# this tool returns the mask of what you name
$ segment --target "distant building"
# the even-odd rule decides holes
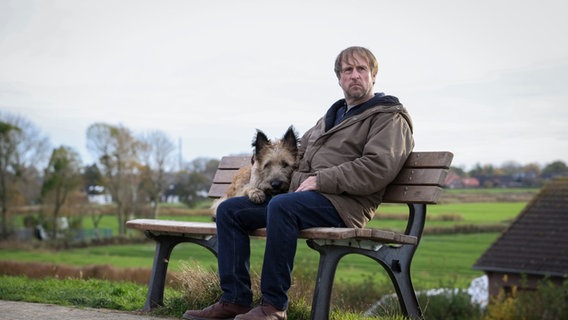
[[[89,186],[87,189],[87,193],[88,201],[89,203],[100,204],[108,204],[112,203],[112,196],[108,193],[105,192],[105,188],[102,186],[98,186],[92,185],[94,186]]]
[[[480,183],[478,179],[476,178],[467,178],[461,177],[458,175],[454,173],[449,173],[445,181],[445,186],[449,188],[455,189],[468,188],[476,188],[480,187]]]
[[[532,290],[536,289],[538,282],[546,277],[556,284],[561,284],[568,279],[568,178],[560,178],[547,182],[541,190],[527,205],[515,220],[478,260],[472,268],[482,270],[487,274],[489,281],[489,294],[493,296],[498,294],[502,288],[507,292],[514,286],[522,290]]]
[[[88,201],[89,203],[98,204],[111,204],[112,202],[112,196],[109,194],[96,194],[92,195],[90,194],[86,197],[88,197]]]

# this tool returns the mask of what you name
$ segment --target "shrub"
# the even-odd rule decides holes
[[[183,293],[183,297],[187,304],[189,309],[201,309],[219,300],[222,292],[220,287],[218,274],[212,269],[208,271],[198,265],[192,266],[185,263],[180,266],[181,269],[177,277],[177,280]]]
[[[439,294],[433,295],[420,294],[418,297],[419,302],[422,307],[424,315],[426,319],[454,319],[459,320],[476,319],[480,319],[482,314],[481,306],[471,303],[471,296],[463,290],[455,289],[448,289]]]
[[[540,281],[535,291],[519,290],[514,286],[509,294],[502,290],[497,296],[493,298],[488,306],[485,319],[491,320],[536,319],[550,320],[559,319],[568,319],[568,280],[564,282],[562,286],[557,285],[548,279]]]

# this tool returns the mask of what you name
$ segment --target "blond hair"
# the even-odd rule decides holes
[[[370,69],[373,77],[377,76],[378,70],[378,64],[377,60],[373,54],[369,49],[363,47],[357,46],[354,46],[347,48],[340,52],[335,61],[335,65],[334,70],[338,78],[340,78],[341,68],[343,61],[349,58],[355,59],[353,54],[357,53],[365,58],[366,62]]]

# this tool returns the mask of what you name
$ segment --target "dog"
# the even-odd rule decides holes
[[[298,136],[293,126],[290,126],[287,130],[282,138],[274,141],[269,140],[263,132],[258,129],[252,144],[254,151],[251,161],[251,165],[246,166],[238,170],[224,196],[214,202],[211,208],[214,215],[219,204],[229,198],[240,196],[246,196],[253,202],[259,204],[265,202],[267,197],[288,192],[292,172],[298,167]]]

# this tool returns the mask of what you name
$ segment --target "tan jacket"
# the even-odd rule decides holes
[[[317,175],[318,190],[331,201],[348,227],[363,227],[373,216],[382,199],[386,187],[397,175],[413,148],[412,123],[409,114],[401,104],[374,105],[367,108],[360,113],[352,116],[331,129],[331,122],[335,116],[332,110],[337,102],[325,116],[303,135],[300,146],[300,159],[299,168],[293,173],[290,191],[295,190],[308,176]],[[326,124],[330,129],[326,132]]]

